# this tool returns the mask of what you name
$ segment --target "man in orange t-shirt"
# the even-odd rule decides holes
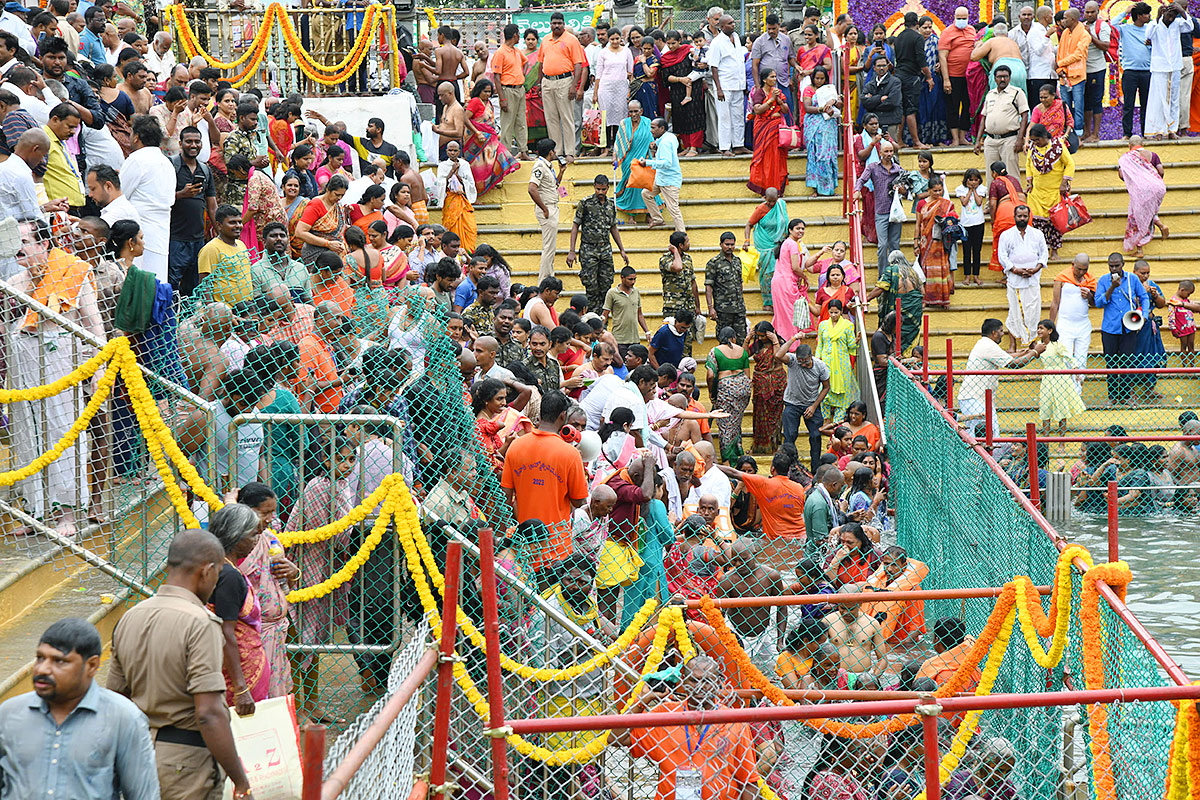
[[[936,621],[932,626],[934,655],[922,664],[917,677],[927,677],[932,679],[940,686],[950,679],[963,665],[968,653],[975,643],[975,639],[966,635],[965,623],[961,620],[953,617],[944,617]],[[966,684],[959,688],[960,692],[972,693],[978,685],[981,675],[977,665]]]
[[[333,346],[346,320],[337,305],[329,301],[318,303],[314,316],[314,332],[303,337],[299,342],[300,372],[299,378],[301,382],[312,387],[314,393],[313,410],[318,413],[335,413],[342,399],[344,381],[340,374]]]
[[[762,514],[763,533],[766,538],[805,538],[803,512],[806,496],[805,488],[787,477],[791,462],[790,457],[781,450],[775,454],[772,460],[770,477],[747,473],[722,465],[717,465],[731,480],[740,481],[748,492],[755,497]]]
[[[956,9],[954,25],[946,27],[938,39],[938,55],[943,84],[942,89],[946,95],[947,107],[947,121],[954,146],[967,144],[966,137],[971,125],[968,85],[966,76],[971,54],[975,44],[976,31],[969,23],[967,8],[961,6]]]
[[[1063,16],[1063,29],[1059,35],[1059,43],[1057,51],[1057,72],[1061,82],[1066,81],[1060,92],[1068,114],[1073,116],[1072,125],[1078,137],[1083,138],[1083,122],[1087,69],[1087,56],[1091,38],[1086,28],[1081,22],[1080,10],[1068,8]]]
[[[752,800],[757,797],[757,755],[749,726],[744,723],[692,726],[666,726],[612,731],[614,743],[627,747],[634,758],[648,758],[658,765],[660,771],[654,800]],[[683,666],[677,693],[685,698],[684,702],[664,701],[667,695],[652,691],[643,691],[626,713],[658,713],[688,710],[713,710],[721,708],[717,700],[725,692],[724,677],[717,662],[709,656],[697,655]]]
[[[565,424],[569,400],[562,392],[555,390],[544,395],[541,401],[539,426],[529,433],[513,441],[506,452],[500,484],[518,523],[533,519],[540,520],[551,531],[542,551],[533,558],[533,570],[546,570],[572,554],[571,516],[574,508],[581,507],[588,497],[588,482],[578,450],[562,439],[559,432]]]
[[[541,85],[548,135],[556,143],[558,152],[570,162],[574,162],[576,150],[575,104],[585,62],[584,49],[574,34],[566,29],[564,15],[556,10],[551,17],[551,33],[543,39],[539,51],[538,60],[541,65]]]
[[[509,23],[504,29],[504,42],[492,56],[491,69],[496,81],[501,112],[500,117],[501,139],[505,146],[517,154],[519,159],[528,161],[528,133],[526,115],[525,82],[525,58],[516,50],[520,29],[516,24]]]

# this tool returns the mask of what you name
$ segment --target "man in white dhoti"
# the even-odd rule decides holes
[[[1146,41],[1150,48],[1151,62],[1150,94],[1143,134],[1158,139],[1164,136],[1175,138],[1178,130],[1180,110],[1180,81],[1183,64],[1181,34],[1192,29],[1192,23],[1185,10],[1175,3],[1159,7],[1157,20],[1146,27]]]
[[[1009,307],[1006,326],[1012,339],[1012,350],[1025,346],[1035,338],[1037,326],[1041,318],[1041,300],[1039,276],[1048,262],[1049,254],[1044,236],[1041,231],[1029,225],[1030,211],[1029,206],[1021,205],[1014,208],[1014,226],[1001,234],[998,245],[998,258],[1006,276],[1008,303]]]
[[[1070,266],[1054,278],[1052,302],[1048,318],[1056,325],[1061,341],[1072,355],[1078,369],[1085,369],[1093,331],[1088,309],[1093,303],[1097,279],[1089,274],[1090,259],[1086,253],[1078,253]],[[1081,392],[1084,375],[1075,375],[1077,390]]]
[[[91,266],[52,244],[50,226],[40,219],[20,224],[23,246],[17,258],[21,271],[10,280],[14,287],[84,328],[101,340],[105,338]],[[8,373],[13,390],[20,390],[51,383],[69,373],[96,352],[50,319],[30,311],[11,323]],[[83,445],[77,440],[43,470],[17,484],[24,499],[26,512],[71,536],[74,522],[68,509],[86,506],[88,495]],[[9,404],[15,461],[22,467],[53,448],[83,412],[83,390],[72,388],[46,399]]]

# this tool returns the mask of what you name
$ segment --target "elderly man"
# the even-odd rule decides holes
[[[759,607],[730,609],[726,611],[731,626],[736,631],[752,663],[768,675],[773,671],[778,653],[783,650],[787,627],[787,606],[761,606]],[[738,539],[731,544],[730,562],[717,586],[717,597],[775,597],[783,594],[784,585],[780,571],[757,561],[758,545],[746,539]],[[770,625],[772,614],[775,618],[775,626]]]
[[[1171,4],[1159,7],[1157,20],[1146,27],[1146,41],[1150,48],[1150,102],[1144,127],[1144,135],[1160,139],[1164,136],[1176,139],[1181,111],[1180,75],[1183,69],[1181,37],[1193,30],[1193,22],[1182,6]]]
[[[995,73],[1001,66],[1009,68],[1010,84],[1027,96],[1027,72],[1019,44],[1009,37],[1007,24],[1001,21],[992,26],[993,37],[973,48],[971,55],[971,61],[987,61],[991,66],[989,77],[989,87],[995,87],[997,82]]]
[[[1087,368],[1087,359],[1093,330],[1088,311],[1093,302],[1097,283],[1096,278],[1089,274],[1090,259],[1087,253],[1080,253],[1075,256],[1071,265],[1055,277],[1049,318],[1056,326],[1061,340],[1074,359],[1078,369]],[[1081,391],[1083,375],[1076,375],[1077,390]]]
[[[1034,103],[1038,103],[1041,87],[1049,84],[1057,95],[1057,75],[1056,48],[1050,37],[1053,26],[1053,10],[1047,6],[1041,6],[1034,13],[1034,19],[1023,39],[1017,38],[1027,69],[1027,96]]]
[[[177,62],[172,49],[173,41],[171,33],[167,31],[160,31],[154,36],[149,50],[144,57],[144,61],[148,69],[154,74],[156,83],[163,83],[170,77]]]
[[[1011,71],[1008,64],[1000,64],[993,69],[992,76],[995,86],[985,95],[982,111],[984,122],[984,137],[977,140],[974,149],[975,153],[983,152],[986,163],[991,164],[997,161],[1003,161],[1010,175],[1020,176],[1018,153],[1022,152],[1029,120],[1030,108],[1024,92],[1010,83]],[[997,40],[993,39],[984,45],[991,45]]]
[[[42,128],[31,128],[20,135],[12,155],[0,166],[0,213],[23,221],[43,218],[44,214],[68,210],[66,197],[55,198],[42,205],[39,201],[32,169],[42,163],[50,149],[50,139]]]
[[[334,301],[323,301],[316,306],[314,317],[314,330],[299,341],[300,369],[300,379],[311,384],[314,392],[313,409],[315,413],[335,413],[342,398],[345,379],[333,354],[343,326],[347,319]]]
[[[708,53],[708,60],[715,88],[715,105],[717,117],[717,134],[718,148],[723,156],[742,155],[751,152],[744,147],[745,123],[745,102],[746,80],[744,50],[736,44],[735,23],[731,15],[726,14],[721,17],[720,24],[721,33],[712,39]]]
[[[950,130],[953,146],[965,145],[967,133],[971,126],[969,95],[966,75],[975,41],[975,31],[969,24],[968,9],[960,6],[955,9],[953,27],[947,27],[939,37],[938,54],[944,92],[947,98],[947,123]]]
[[[233,316],[230,308],[226,303],[214,302],[206,305],[199,314],[181,324],[179,328],[179,346],[182,356],[184,375],[190,389],[203,399],[209,400],[215,398],[217,388],[228,366],[220,348],[229,338],[233,329]]]
[[[1049,254],[1044,236],[1041,231],[1030,225],[1030,208],[1024,204],[1014,209],[1014,227],[1001,234],[998,244],[998,257],[1005,273],[1009,309],[1006,325],[1012,339],[1012,350],[1025,346],[1035,338],[1037,326],[1041,318],[1041,291],[1038,277],[1048,262]]]

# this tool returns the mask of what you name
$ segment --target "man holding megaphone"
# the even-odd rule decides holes
[[[1150,311],[1150,299],[1142,283],[1135,275],[1124,271],[1124,256],[1117,251],[1108,256],[1108,273],[1098,278],[1093,304],[1103,309],[1101,332],[1103,351],[1108,370],[1133,367],[1133,355],[1136,350],[1138,334]],[[1124,405],[1128,403],[1132,382],[1128,375],[1109,375],[1106,380],[1110,405]]]

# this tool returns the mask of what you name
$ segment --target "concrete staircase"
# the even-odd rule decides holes
[[[690,234],[698,284],[703,285],[703,266],[717,251],[720,232],[732,230],[741,242],[744,225],[759,199],[746,188],[750,158],[702,156],[683,161],[682,212]],[[1085,146],[1075,156],[1077,166],[1074,185],[1092,213],[1092,223],[1068,235],[1059,254],[1047,268],[1042,281],[1044,310],[1049,311],[1053,279],[1079,251],[1090,254],[1093,275],[1103,274],[1108,253],[1121,250],[1128,200],[1115,166],[1126,145],[1116,142]],[[1168,191],[1160,216],[1171,232],[1169,240],[1154,239],[1145,249],[1154,279],[1169,296],[1181,279],[1200,279],[1200,220],[1195,216],[1200,204],[1200,138],[1152,144],[1166,166]],[[525,164],[500,187],[481,197],[475,207],[480,239],[502,251],[513,267],[513,282],[535,284],[540,256],[540,235],[527,189],[530,164]],[[940,368],[945,360],[945,339],[952,339],[956,366],[962,367],[985,317],[1005,318],[1007,311],[1006,291],[984,266],[982,287],[959,286],[948,309],[929,309],[931,361]],[[805,241],[811,249],[848,237],[841,195],[830,198],[815,198],[804,184],[805,157],[796,155],[790,160],[792,179],[785,196],[791,216],[807,221]],[[670,229],[650,231],[626,218],[620,228],[632,265],[642,273],[638,283],[647,320],[653,331],[661,322],[662,297],[657,258],[666,251]],[[565,171],[568,196],[560,206],[558,275],[564,282],[564,295],[582,291],[577,273],[564,268],[575,202],[591,193],[592,180],[599,172],[613,177],[612,165],[597,159],[582,159]],[[1148,430],[1175,430],[1178,410],[1200,405],[1189,379],[1160,381],[1163,408],[1133,413]],[[966,168],[983,168],[983,157],[966,148],[943,148],[935,151],[935,169],[946,174],[951,191],[960,184]],[[747,285],[744,290],[751,323],[771,318],[763,312],[759,286]],[[1007,395],[1031,398],[1036,408],[1037,378],[1020,387],[1021,381],[1005,381]],[[1016,401],[1001,423],[1006,430],[1022,427],[1028,403]],[[864,254],[867,287],[876,279],[876,247],[866,243]],[[902,248],[911,255],[915,227],[911,221],[904,225]],[[1093,354],[1100,354],[1099,311],[1094,309]],[[907,169],[916,169],[916,151],[904,151],[899,163]],[[1084,395],[1090,409],[1104,404],[1104,390],[1097,384],[1098,396]],[[693,352],[700,363],[712,344],[710,339]],[[1169,352],[1178,349],[1177,342],[1168,335],[1164,340]],[[991,252],[990,223],[984,246],[985,259]],[[868,329],[874,330],[876,317],[873,311],[867,318]],[[1178,355],[1172,355],[1171,366],[1179,366]]]

